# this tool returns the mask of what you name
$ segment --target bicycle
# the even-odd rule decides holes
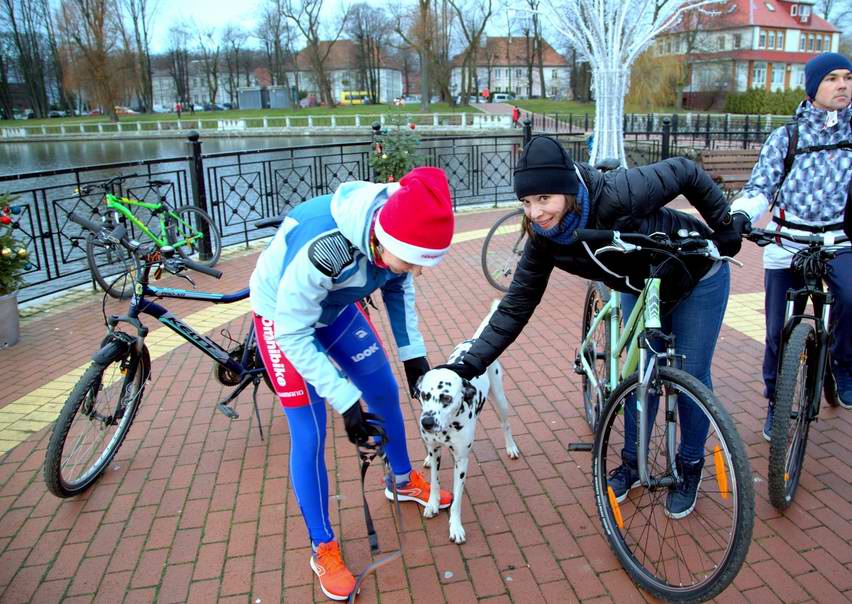
[[[823,393],[830,406],[837,406],[839,402],[830,362],[830,346],[832,334],[830,325],[833,297],[823,286],[822,278],[828,270],[828,262],[839,253],[850,253],[848,246],[838,250],[836,245],[849,241],[848,237],[826,234],[796,235],[782,231],[755,229],[745,236],[759,245],[765,245],[782,240],[805,245],[794,254],[790,268],[804,277],[804,288],[788,290],[785,320],[780,345],[768,469],[768,489],[771,503],[778,509],[786,509],[792,503],[798,486],[807,445],[810,424],[818,419]],[[813,302],[813,314],[806,313],[806,306],[809,299]]]
[[[248,299],[249,288],[227,294],[157,287],[149,285],[152,268],[157,277],[162,270],[182,277],[195,284],[185,270],[190,269],[218,278],[222,275],[220,271],[177,254],[170,246],[144,245],[128,237],[124,226],[120,224],[109,232],[104,225],[72,213],[69,218],[89,231],[98,244],[108,242],[123,249],[134,262],[132,297],[126,314],[104,317],[107,333],[93,359],[66,401],[53,428],[42,470],[48,490],[58,497],[66,498],[80,494],[92,485],[108,466],[122,444],[139,409],[146,382],[151,380],[151,358],[144,342],[149,330],[138,318],[144,314],[153,317],[214,360],[216,379],[224,385],[235,388],[216,408],[232,420],[240,416],[230,405],[245,388],[253,384],[254,409],[260,433],[263,437],[256,397],[260,380],[269,384],[269,378],[256,351],[253,323],[238,347],[229,351],[183,322],[150,298],[170,298],[206,301],[216,304],[228,304]],[[123,323],[136,329],[135,335],[119,328]]]
[[[500,217],[490,229],[485,238],[481,254],[481,266],[487,281],[494,287],[503,293],[508,292],[517,265],[522,255],[528,237],[523,224],[524,212],[523,208],[517,208]],[[602,173],[618,169],[622,166],[617,159],[606,159],[595,164],[594,168]]]
[[[157,191],[159,202],[147,202],[113,194],[114,187],[137,175],[119,175],[101,183],[87,185],[80,188],[78,194],[82,196],[98,191],[103,191],[106,205],[106,212],[96,208],[93,215],[98,215],[108,233],[121,223],[133,235],[134,228],[142,232],[159,248],[166,246],[174,248],[179,255],[207,266],[215,266],[221,254],[221,238],[210,215],[202,209],[192,206],[173,208],[159,192],[162,187],[170,186],[172,182],[160,180],[148,180],[146,184]],[[98,238],[90,234],[86,239],[86,258],[93,277],[101,288],[115,298],[126,299],[131,295],[130,280],[120,282],[114,278],[116,274],[123,274],[133,267],[134,261],[127,249],[108,238]],[[140,208],[148,211],[159,220],[157,234],[135,215],[130,208]]]
[[[708,600],[723,591],[740,571],[750,545],[754,519],[754,498],[751,471],[743,444],[728,413],[705,385],[682,369],[682,357],[675,352],[675,338],[661,332],[660,277],[654,276],[662,263],[677,262],[687,256],[700,256],[719,261],[734,260],[720,256],[713,242],[685,232],[673,240],[661,234],[650,236],[612,231],[579,230],[578,241],[607,244],[595,252],[647,253],[656,263],[622,329],[621,294],[593,283],[586,298],[595,304],[585,308],[586,328],[575,361],[575,372],[584,375],[591,400],[584,396],[588,419],[594,433],[594,443],[571,443],[569,450],[591,452],[595,500],[605,539],[633,581],[656,598],[678,601]],[[695,405],[709,421],[709,432],[704,444],[703,478],[694,511],[678,520],[667,516],[664,497],[683,480],[677,461],[680,405]],[[639,483],[619,502],[607,479],[612,471],[621,464],[627,424],[626,405],[635,405]],[[607,344],[598,349],[596,333],[604,324]],[[595,365],[607,367],[603,378]]]

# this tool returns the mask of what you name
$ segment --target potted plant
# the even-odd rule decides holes
[[[8,194],[0,194],[0,349],[12,346],[19,340],[19,323],[17,303],[17,291],[23,283],[23,272],[31,266],[28,257],[28,252],[25,245],[17,240],[13,233],[16,227],[15,216],[21,213],[21,207],[12,205],[13,198]]]

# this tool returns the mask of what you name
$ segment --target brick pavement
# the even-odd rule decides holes
[[[288,482],[289,433],[271,394],[259,397],[266,441],[260,442],[246,395],[239,402],[242,418],[232,422],[213,410],[224,389],[210,378],[211,362],[186,344],[163,353],[153,364],[154,379],[125,444],[104,477],[84,496],[62,502],[46,492],[40,473],[49,430],[41,427],[0,458],[0,602],[324,602],[308,565],[307,536]],[[581,409],[579,379],[569,370],[579,328],[583,282],[556,273],[543,302],[522,336],[504,355],[513,429],[523,456],[516,461],[506,459],[496,413],[486,409],[470,466],[464,511],[468,541],[460,547],[448,542],[446,514],[427,522],[411,504],[404,504],[405,557],[366,582],[360,602],[642,601],[648,599],[632,585],[602,538],[593,504],[588,453],[566,453],[565,443],[589,438]],[[843,602],[852,599],[852,463],[852,413],[826,408],[813,428],[802,484],[794,505],[783,515],[768,504],[765,476],[768,446],[761,438],[760,330],[753,329],[760,316],[762,278],[758,250],[748,244],[741,256],[748,268],[734,270],[733,295],[713,367],[717,393],[733,414],[755,470],[757,520],[747,564],[719,601]],[[25,320],[21,344],[0,354],[0,411],[14,409],[16,402],[87,362],[101,336],[100,298],[82,295],[82,299]],[[496,293],[485,282],[478,263],[483,231],[498,213],[461,214],[457,231],[465,233],[447,260],[418,280],[422,327],[433,364],[441,361],[456,343],[472,334]],[[369,561],[355,459],[338,417],[330,419],[328,457],[333,522],[351,568],[361,569]],[[200,276],[199,287],[229,292],[245,284],[256,257],[254,253],[222,262],[226,275],[220,284]],[[383,498],[375,475],[368,494],[382,543],[391,548],[398,540],[388,506]],[[412,459],[421,457],[413,403],[403,398]],[[169,302],[179,317],[203,311],[202,302]],[[236,336],[247,327],[246,315],[223,323]],[[383,312],[374,313],[384,340],[391,340]],[[449,485],[452,473],[445,470],[442,482]]]

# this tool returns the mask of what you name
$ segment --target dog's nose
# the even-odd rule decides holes
[[[421,418],[421,425],[424,431],[430,431],[434,429],[436,423],[435,418],[431,415],[427,415]]]

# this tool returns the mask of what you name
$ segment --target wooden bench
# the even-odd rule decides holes
[[[699,162],[729,198],[738,193],[749,180],[754,166],[759,156],[760,149],[718,149],[714,150],[703,150],[699,155]]]

